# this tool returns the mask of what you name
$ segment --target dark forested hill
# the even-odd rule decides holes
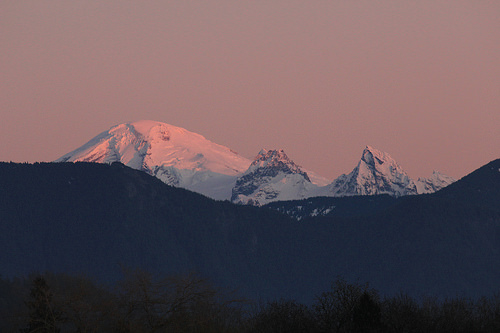
[[[476,170],[458,181],[439,191],[433,194],[433,197],[444,198],[457,202],[458,202],[500,212],[500,159],[497,159]]]
[[[328,289],[330,283],[338,276],[369,282],[383,293],[407,291],[416,296],[427,294],[446,296],[491,294],[500,290],[500,213],[498,209],[500,176],[500,159],[480,169],[444,190],[431,195],[404,197],[395,202],[386,198],[363,199],[343,205],[342,214],[323,216],[297,221],[270,209],[235,205],[228,202],[218,202],[188,191],[167,186],[157,179],[119,164],[63,163],[20,164],[0,163],[0,267],[2,276],[24,275],[36,270],[60,272],[81,273],[109,283],[120,277],[120,267],[141,268],[160,273],[183,273],[194,270],[229,288],[237,288],[247,297],[312,299],[316,293]]]
[[[313,197],[300,200],[280,201],[272,202],[262,207],[273,209],[288,215],[298,220],[302,220],[310,218],[314,218],[323,216],[347,218],[348,217],[356,217],[369,216],[393,206],[399,202],[397,197],[386,194],[380,195],[349,196],[341,197]]]
[[[290,284],[286,279],[294,273],[289,254],[295,248],[293,221],[281,214],[245,206],[237,206],[227,202],[217,202],[195,193],[165,185],[158,179],[119,164],[65,163],[16,164],[0,163],[0,275],[7,276],[27,274],[35,270],[45,270],[82,273],[103,281],[113,281],[121,275],[121,267],[145,269],[168,274],[197,271],[229,287],[241,288],[247,293],[257,291],[285,293]]]

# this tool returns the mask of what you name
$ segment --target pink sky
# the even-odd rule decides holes
[[[500,155],[500,1],[424,1],[305,1],[289,0],[249,1],[243,0],[181,1],[75,0],[23,1],[7,0],[0,3],[0,161],[51,161],[78,147],[115,124],[142,119],[155,120],[186,128],[252,159],[263,148],[283,148],[296,163],[331,179],[353,170],[366,144],[387,152],[413,177],[429,176],[434,168],[458,179]]]

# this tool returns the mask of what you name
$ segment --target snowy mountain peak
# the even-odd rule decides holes
[[[401,166],[387,153],[376,149],[370,146],[366,146],[362,153],[361,162],[365,163],[372,169],[379,170],[383,168],[388,168],[390,172],[396,171],[401,173],[405,173]],[[385,164],[385,166],[381,166]]]
[[[430,178],[420,178],[416,181],[412,180],[400,165],[387,153],[376,149],[370,146],[366,146],[363,152],[360,160],[352,172],[347,175],[342,175],[336,179],[321,192],[325,195],[340,196],[386,194],[397,196],[430,193],[434,192],[450,184],[456,180],[438,172],[434,172]]]
[[[262,149],[251,164],[247,171],[237,180],[232,192],[231,201],[238,203],[261,205],[276,200],[284,200],[305,197],[310,190],[316,186],[312,184],[307,172],[291,160],[282,149],[276,150],[270,150]]]
[[[236,175],[247,169],[250,161],[226,147],[214,143],[204,138],[203,136],[169,124],[153,121],[144,120],[114,126],[109,130],[100,134],[81,147],[61,157],[56,161],[75,161],[108,162],[120,161],[124,164],[136,169],[143,169],[150,172],[159,166],[173,166],[179,169],[186,169],[199,171],[206,170],[228,175]]]
[[[201,135],[187,130],[183,128],[168,124],[156,121],[146,120],[142,120],[134,122],[120,125],[115,127],[127,127],[152,141],[169,141],[172,137],[178,140],[182,140],[182,139],[194,142],[199,141],[209,141]]]
[[[302,174],[306,179],[310,181],[308,176],[306,172],[299,166],[292,161],[286,154],[283,149],[275,150],[270,150],[262,149],[251,164],[249,169],[244,173],[251,173],[260,168],[268,168],[287,173],[295,173]]]
[[[224,183],[235,182],[236,176],[246,171],[251,162],[228,148],[214,143],[206,139],[201,135],[189,131],[185,129],[164,123],[145,120],[113,126],[107,131],[100,134],[81,147],[59,158],[56,162],[70,162],[83,161],[105,163],[120,162],[132,168],[145,171],[157,177],[168,184],[195,190],[201,193],[220,199],[229,198],[231,189],[224,189],[225,193],[212,193],[218,186],[212,186],[215,178]],[[211,186],[191,188],[195,186],[200,186],[199,183],[211,184]]]
[[[359,162],[352,172],[347,175],[342,175],[328,186],[329,195],[338,196],[363,195],[386,194],[397,196],[412,194],[416,194],[417,191],[414,183],[400,165],[388,154],[370,146],[366,146]]]

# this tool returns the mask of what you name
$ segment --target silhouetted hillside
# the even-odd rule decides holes
[[[243,289],[247,292],[256,291],[285,293],[290,283],[287,279],[293,274],[292,256],[288,254],[295,249],[293,221],[278,213],[245,206],[237,206],[227,202],[218,202],[189,191],[168,186],[155,178],[119,164],[107,165],[84,163],[16,164],[0,163],[0,267],[4,276],[27,274],[35,270],[84,273],[104,281],[114,281],[121,275],[121,265],[131,268],[139,267],[164,273],[183,273],[195,270],[213,278],[220,284]]]
[[[397,197],[392,196],[385,194],[380,195],[349,196],[341,197],[315,197],[299,200],[282,201],[272,202],[262,207],[279,211],[292,217],[299,220],[323,216],[347,218],[348,217],[354,217],[369,216],[393,206],[399,202]]]
[[[26,164],[0,163],[0,264],[2,276],[25,275],[36,270],[85,274],[111,283],[120,277],[121,265],[167,274],[195,271],[214,280],[218,285],[240,289],[240,294],[249,297],[278,298],[283,297],[309,301],[318,293],[326,289],[339,274],[350,280],[369,281],[384,294],[407,291],[416,296],[427,294],[446,296],[491,294],[499,291],[500,267],[500,213],[496,204],[500,201],[497,187],[499,159],[480,169],[444,190],[431,195],[403,197],[395,201],[388,197],[354,198],[338,201],[339,214],[297,221],[270,209],[234,205],[228,202],[218,202],[188,191],[167,186],[157,179],[119,164],[59,163]]]
[[[439,191],[433,194],[433,197],[446,198],[455,201],[471,205],[475,205],[482,208],[500,211],[500,159],[497,159],[476,170],[458,181]]]

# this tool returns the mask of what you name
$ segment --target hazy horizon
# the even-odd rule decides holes
[[[305,2],[296,0],[254,1],[166,1],[151,3],[112,0],[94,1],[49,0],[41,2],[4,1],[0,5],[0,116],[0,160],[20,162],[52,161],[79,147],[98,134],[117,124],[144,119],[160,121],[198,133],[214,142],[228,147],[251,159],[262,149],[283,149],[298,164],[332,180],[355,167],[365,146],[369,145],[388,153],[414,178],[428,177],[434,169],[458,179],[500,156],[500,3],[495,1],[355,1]]]

